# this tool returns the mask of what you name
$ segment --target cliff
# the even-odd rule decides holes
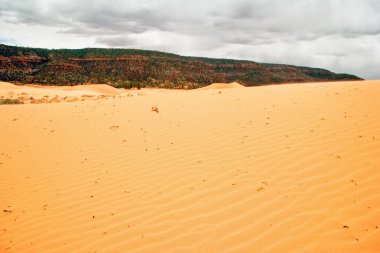
[[[247,86],[252,86],[277,83],[312,82],[320,81],[361,80],[357,76],[346,74],[337,74],[324,69],[275,64],[266,64],[249,61],[192,57],[187,57],[166,53],[154,51],[130,49],[101,49],[97,48],[75,49],[56,49],[50,50],[46,49],[9,46],[0,44],[0,80],[4,81],[22,83],[32,83],[61,85],[91,83],[105,83],[117,87],[129,87],[136,86],[147,87],[184,88],[198,88],[216,82],[238,82]]]

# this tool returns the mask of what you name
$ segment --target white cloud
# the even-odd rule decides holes
[[[229,58],[302,65],[326,68],[334,71],[355,74],[365,78],[380,78],[378,71],[380,64],[380,1],[374,0],[211,0],[207,1],[195,0],[191,1],[179,0],[117,0],[113,1],[99,0],[0,0],[0,28],[2,41],[13,41],[17,44],[52,48],[101,47],[126,47],[159,50],[188,55]]]

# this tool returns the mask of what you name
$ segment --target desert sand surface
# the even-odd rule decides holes
[[[31,103],[32,104],[50,103],[71,102],[90,100],[97,100],[115,96],[123,93],[126,91],[121,89],[119,90],[107,85],[102,84],[94,85],[63,86],[51,86],[29,85],[16,86],[15,84],[0,82],[0,99],[16,99],[25,104]]]
[[[200,90],[206,90],[219,89],[223,89],[240,88],[244,88],[246,87],[238,83],[234,82],[232,83],[214,83],[210,85],[197,89]]]
[[[180,91],[135,90],[127,91],[104,86],[40,88],[0,83],[0,98],[25,97],[25,105],[0,105],[0,252],[260,252],[273,253],[296,252],[359,252],[372,253],[380,251],[380,81],[347,82],[279,85],[245,88],[236,85],[218,84],[202,90]],[[40,101],[36,103],[29,99],[31,96]]]

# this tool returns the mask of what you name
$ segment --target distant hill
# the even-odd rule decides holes
[[[354,80],[362,80],[356,76],[347,74],[336,74],[324,69],[275,64],[266,64],[248,61],[194,57],[186,57],[174,54],[146,50],[90,48],[80,49],[55,49],[51,50],[37,48],[17,47],[0,44],[0,80],[5,81],[23,83],[32,83],[62,85],[67,85],[89,83],[105,83],[117,87],[142,86],[172,88],[197,88],[217,82],[238,82],[246,86],[252,86],[277,83]]]

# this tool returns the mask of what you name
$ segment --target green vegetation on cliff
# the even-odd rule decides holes
[[[52,49],[54,50],[9,46],[0,44],[0,80],[13,82],[64,85],[68,85],[88,83],[106,83],[118,87],[153,87],[176,88],[196,88],[216,82],[238,82],[244,85],[249,86],[278,83],[348,80],[361,80],[357,76],[345,74],[336,74],[324,69],[310,68],[276,64],[263,64],[250,61],[246,61],[192,57],[186,57],[173,54],[147,50],[91,48],[79,49]]]

